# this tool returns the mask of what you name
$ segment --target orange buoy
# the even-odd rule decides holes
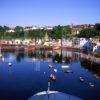
[[[56,76],[52,74],[51,73],[50,78],[53,82],[54,81],[56,80]]]

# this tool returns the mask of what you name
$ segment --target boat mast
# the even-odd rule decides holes
[[[47,89],[48,100],[49,100],[49,96],[50,88],[50,82],[48,82],[48,91]]]

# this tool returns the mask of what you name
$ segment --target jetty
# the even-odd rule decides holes
[[[90,61],[97,64],[100,64],[100,57],[96,57],[93,55],[87,54],[89,55],[81,53],[80,54],[80,58],[82,59],[86,59],[84,60]]]

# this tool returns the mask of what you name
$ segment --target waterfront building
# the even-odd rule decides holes
[[[48,37],[47,32],[44,37],[44,41],[46,42],[49,41],[49,35]]]
[[[19,45],[23,42],[19,39],[15,39],[13,43],[13,44],[18,45]]]
[[[31,43],[31,39],[27,39],[23,40],[23,45],[29,45]]]
[[[10,29],[5,32],[12,33],[16,31],[14,29]]]

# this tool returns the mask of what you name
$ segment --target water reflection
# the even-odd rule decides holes
[[[63,50],[64,51],[59,51],[45,50],[34,50],[36,51],[28,52],[20,51],[12,52],[8,53],[10,52],[2,52],[2,54],[6,59],[10,59],[10,57],[12,61],[13,60],[15,56],[16,58],[16,59],[19,63],[22,59],[26,58],[35,59],[41,59],[39,60],[43,59],[42,60],[52,59],[54,62],[55,60],[59,62],[57,63],[62,63],[63,62],[68,63],[72,63],[80,60],[80,58],[82,54],[78,52],[69,51]]]
[[[91,72],[95,77],[100,79],[100,65],[92,62],[84,59],[80,59],[81,66]]]
[[[17,52],[15,53],[16,55],[16,59],[19,63],[21,60],[22,59],[24,59],[24,55],[25,57],[24,52]]]
[[[95,75],[96,77],[100,77],[100,69],[98,64],[98,66],[84,59],[81,59],[81,53],[77,52],[68,51],[64,50],[55,51],[51,50],[35,50],[37,51],[27,52],[22,51],[10,52],[2,52],[2,56],[3,56],[5,60],[4,62],[0,61],[0,79],[2,84],[0,85],[0,89],[1,89],[0,93],[2,93],[2,88],[4,91],[6,86],[7,91],[10,91],[12,92],[8,94],[10,94],[13,99],[9,99],[12,100],[25,100],[34,94],[42,91],[47,90],[47,84],[49,75],[56,69],[58,71],[55,74],[57,78],[58,79],[54,82],[51,82],[51,90],[56,90],[62,92],[67,93],[81,97],[89,100],[93,100],[94,98],[99,97],[100,87],[98,84],[100,83],[97,79],[92,76]],[[87,81],[83,83],[80,83],[79,77],[82,75]],[[94,88],[90,88],[88,82],[92,82],[90,81],[95,82],[95,86]],[[70,67],[66,69],[62,69],[61,66],[63,65],[67,65]],[[13,65],[11,67],[7,65],[9,61],[10,58]],[[72,71],[74,72],[69,74],[67,73],[63,73],[68,70],[67,69],[70,71]],[[48,66],[50,64],[54,67],[50,69],[48,69]],[[15,91],[14,97],[12,97],[13,92],[12,91],[14,91]],[[86,92],[81,92],[84,90]],[[1,98],[2,96],[3,95],[0,95]],[[87,69],[88,71],[84,70]],[[5,95],[5,93],[2,94]],[[5,96],[2,97],[6,98],[5,97]],[[14,98],[17,97],[17,99]],[[8,62],[7,60],[8,58]]]
[[[100,70],[96,67],[99,67],[100,65],[98,64],[93,63],[90,61],[84,60],[86,59],[81,59],[81,54],[77,52],[67,51],[63,50],[65,51],[59,51],[55,52],[57,51],[47,50],[35,50],[37,51],[27,52],[22,51],[10,52],[11,53],[7,52],[2,52],[3,58],[4,56],[5,61],[13,61],[15,58],[16,56],[16,61],[19,62],[23,59],[29,60],[28,59],[32,61],[36,61],[37,58],[38,62],[40,61],[38,60],[46,60],[44,61],[49,60],[47,61],[52,60],[54,64],[56,60],[57,62],[58,63],[64,63],[68,64],[73,63],[79,61],[80,61],[80,62],[82,66],[83,67],[89,69],[91,69],[92,66],[92,69],[95,69],[93,70],[97,69],[98,72]],[[2,58],[1,59],[2,61]]]

